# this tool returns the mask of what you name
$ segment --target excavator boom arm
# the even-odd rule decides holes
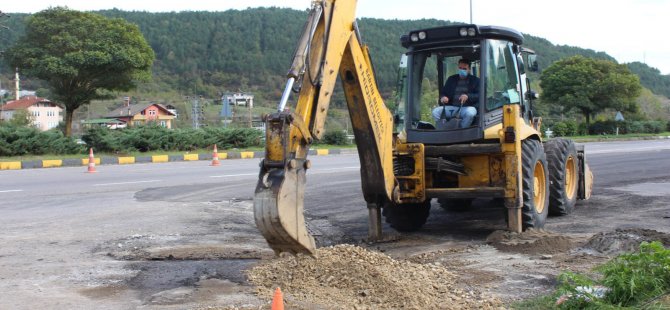
[[[311,167],[307,157],[312,138],[321,139],[330,101],[338,74],[341,78],[360,156],[363,193],[367,203],[380,203],[391,200],[394,187],[392,148],[392,115],[385,106],[378,90],[367,47],[361,45],[355,24],[356,0],[324,0],[314,2],[295,53],[293,64],[287,76],[287,86],[278,107],[278,111],[266,118],[266,155],[261,164],[259,178],[254,197],[254,215],[257,226],[275,252],[310,253],[315,252],[315,241],[307,230],[303,213],[304,191],[306,179],[306,170]],[[293,113],[286,110],[290,90],[298,90],[298,99]]]

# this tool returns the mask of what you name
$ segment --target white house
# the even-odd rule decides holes
[[[12,119],[16,111],[21,110],[26,110],[31,120],[32,125],[41,130],[44,131],[57,127],[59,122],[63,121],[63,113],[64,109],[58,104],[47,99],[34,96],[27,96],[18,100],[10,101],[6,104],[0,107],[0,121],[8,121]]]

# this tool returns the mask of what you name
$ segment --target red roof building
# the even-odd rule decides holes
[[[125,101],[125,105],[112,111],[104,117],[116,119],[124,122],[129,126],[133,126],[146,125],[152,123],[168,128],[172,128],[172,121],[175,117],[174,113],[161,104],[155,103],[135,104],[131,104]]]
[[[0,121],[9,121],[15,116],[16,111],[23,110],[27,111],[29,117],[32,125],[43,131],[45,131],[57,127],[59,123],[63,121],[63,109],[60,104],[55,103],[47,99],[34,96],[27,96],[18,100],[10,101],[6,104],[0,107]]]

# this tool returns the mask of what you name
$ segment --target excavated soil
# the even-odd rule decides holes
[[[591,237],[584,247],[584,250],[592,250],[596,252],[608,255],[616,255],[625,252],[633,252],[639,249],[640,244],[643,242],[648,242],[659,241],[666,247],[670,247],[670,235],[655,230],[636,228],[632,228],[630,229],[617,229],[611,232],[601,232]]]
[[[563,235],[553,233],[542,230],[530,229],[521,233],[517,233],[508,231],[498,230],[494,232],[487,237],[486,242],[490,245],[501,251],[523,254],[552,254],[565,252],[573,248],[574,244],[572,239]]]
[[[496,298],[485,294],[475,289],[463,287],[459,282],[459,276],[439,264],[421,264],[403,260],[396,260],[386,255],[356,246],[345,244],[318,249],[314,257],[306,256],[287,256],[264,262],[250,270],[248,274],[249,280],[257,286],[259,297],[270,300],[276,287],[281,287],[287,307],[293,309],[437,309],[443,308],[458,309],[503,309],[501,302]]]

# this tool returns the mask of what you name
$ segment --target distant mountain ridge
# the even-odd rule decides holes
[[[220,12],[185,12],[157,13],[108,10],[96,12],[109,17],[122,18],[137,24],[156,54],[157,59],[154,65],[154,80],[151,85],[143,87],[157,91],[164,89],[176,90],[184,94],[198,93],[214,99],[223,91],[251,91],[257,94],[257,102],[275,101],[280,95],[296,41],[307,15],[305,11],[270,7]],[[359,25],[364,42],[369,45],[380,87],[384,94],[390,94],[394,87],[399,56],[404,50],[399,43],[399,36],[411,30],[453,24],[449,22],[431,19],[415,20],[387,20],[368,18],[360,18]],[[612,60],[616,60],[606,53],[572,46],[556,45],[540,37],[524,34],[526,46],[536,51],[539,56],[541,67],[546,67],[561,58],[577,55]],[[657,94],[670,97],[670,75],[661,75],[659,71],[639,62],[627,64],[633,72],[639,75],[643,85]],[[12,44],[24,31],[24,19],[28,14],[10,14],[12,18],[2,21],[12,30],[0,30],[0,50]],[[6,78],[10,70],[4,63],[3,70]]]

